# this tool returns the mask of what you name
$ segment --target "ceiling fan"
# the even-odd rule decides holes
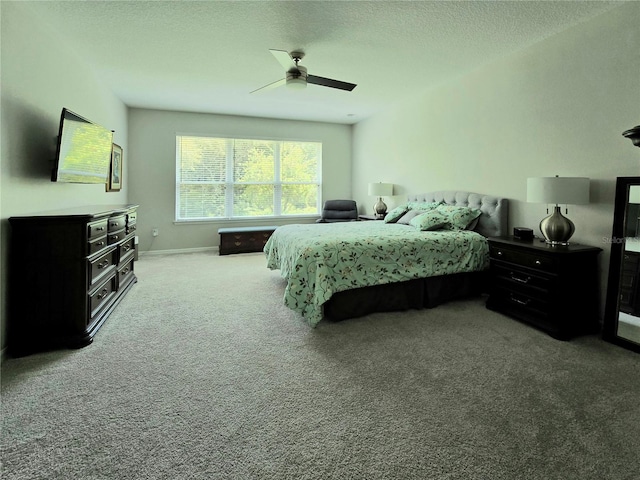
[[[276,59],[285,69],[286,74],[284,78],[272,83],[268,84],[249,93],[275,88],[285,84],[288,88],[299,89],[306,88],[307,83],[344,90],[351,91],[356,87],[356,84],[336,80],[308,74],[306,68],[298,64],[304,56],[304,52],[298,51],[288,52],[281,50],[269,49]]]

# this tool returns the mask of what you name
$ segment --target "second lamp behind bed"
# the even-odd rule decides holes
[[[373,207],[375,217],[381,218],[385,216],[387,211],[387,206],[382,199],[382,197],[389,196],[393,195],[393,184],[387,183],[377,182],[379,183],[370,183],[368,186],[368,192],[369,196],[376,196],[379,198]]]

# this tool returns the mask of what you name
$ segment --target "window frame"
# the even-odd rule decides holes
[[[178,224],[193,223],[222,222],[240,222],[250,220],[296,219],[315,218],[320,216],[322,204],[322,164],[323,142],[315,139],[283,138],[278,138],[255,136],[242,136],[176,132],[175,137],[175,205],[174,223]],[[254,216],[229,216],[228,214],[233,212],[233,194],[226,194],[224,204],[225,216],[215,217],[180,218],[180,189],[182,177],[179,137],[192,137],[222,139],[227,141],[226,150],[225,185],[240,185],[263,184],[265,182],[253,182],[233,183],[233,141],[238,140],[275,142],[274,152],[279,152],[275,156],[273,188],[274,186],[274,215]],[[282,185],[295,185],[295,182],[282,182],[280,175],[281,160],[280,155],[281,145],[286,142],[297,143],[318,143],[319,153],[316,167],[317,171],[316,182],[298,182],[302,185],[317,185],[316,213],[290,214],[281,214]],[[209,184],[220,184],[220,182],[203,182]]]

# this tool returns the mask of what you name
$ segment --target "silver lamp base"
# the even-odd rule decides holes
[[[375,203],[373,207],[374,213],[378,218],[384,217],[386,214],[387,210],[387,206],[383,201],[381,197],[379,197],[377,202]]]
[[[540,230],[545,238],[546,243],[553,245],[569,245],[569,240],[575,231],[575,227],[572,221],[561,214],[560,206],[556,205],[552,214],[544,219],[540,222]]]

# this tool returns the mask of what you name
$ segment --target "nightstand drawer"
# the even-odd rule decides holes
[[[492,300],[497,305],[501,305],[511,311],[518,311],[531,316],[541,319],[547,319],[549,310],[549,303],[541,298],[521,292],[508,289],[497,286],[493,292],[494,296]]]
[[[525,289],[530,288],[542,290],[547,292],[553,288],[555,276],[551,275],[546,275],[534,270],[529,270],[522,268],[517,268],[510,264],[497,261],[491,261],[491,274],[496,281],[517,289]]]
[[[555,258],[542,255],[527,253],[521,251],[504,248],[500,246],[491,245],[490,248],[490,257],[522,266],[548,271],[555,271],[557,267],[557,263]]]

